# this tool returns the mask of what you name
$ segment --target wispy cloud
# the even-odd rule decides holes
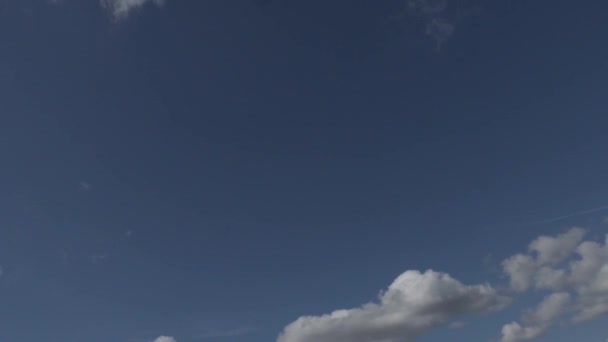
[[[90,256],[91,263],[96,264],[100,264],[107,260],[110,256],[108,253],[98,253]]]
[[[231,337],[247,335],[255,332],[255,329],[251,327],[242,327],[233,329],[225,330],[211,330],[202,334],[199,338],[206,339],[218,338],[227,337]]]
[[[81,181],[79,184],[80,190],[84,191],[88,191],[91,190],[91,184],[89,182],[85,181]]]
[[[444,43],[454,34],[455,28],[454,22],[448,18],[447,14],[448,4],[447,0],[408,0],[408,9],[413,13],[421,17],[425,22],[425,34],[432,38],[435,42],[437,50],[440,50]]]
[[[118,20],[126,18],[133,11],[141,8],[145,5],[149,4],[153,4],[159,6],[163,6],[166,0],[100,0],[100,5],[110,11],[114,18]]]
[[[461,321],[456,321],[449,324],[449,328],[454,329],[459,329],[464,328],[467,324],[467,322]]]
[[[109,11],[113,18],[118,21],[126,18],[130,14],[134,11],[142,8],[146,5],[151,4],[161,7],[165,4],[166,0],[98,0],[101,7]],[[60,5],[70,0],[45,0],[50,4],[55,5]]]

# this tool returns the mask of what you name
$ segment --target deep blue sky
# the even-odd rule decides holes
[[[369,302],[403,270],[431,268],[447,272],[466,283],[501,282],[499,262],[542,233],[556,233],[577,223],[602,234],[602,211],[548,224],[526,224],[608,204],[608,53],[607,4],[601,1],[464,1],[445,10],[455,31],[440,46],[424,32],[428,17],[406,10],[405,1],[274,1],[169,1],[161,8],[149,5],[117,21],[94,0],[50,4],[42,0],[4,0],[0,2],[0,230],[0,342],[125,342],[148,341],[164,333],[180,341],[273,341],[284,326],[303,314],[320,314]],[[498,335],[502,324],[518,318],[519,306],[458,332],[458,341],[485,341]],[[555,329],[545,341],[572,341],[575,335],[604,340],[597,329],[606,319],[564,331]],[[235,337],[202,339],[207,334],[252,328],[252,332]],[[419,341],[443,341],[455,332],[436,330]]]

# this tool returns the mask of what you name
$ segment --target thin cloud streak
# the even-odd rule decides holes
[[[203,339],[207,339],[223,337],[231,337],[247,335],[252,333],[255,332],[255,329],[250,327],[241,327],[243,328],[239,328],[228,330],[223,330],[211,331],[207,332],[200,336]]]
[[[534,221],[522,224],[520,227],[529,227],[544,224],[557,222],[566,219],[594,213],[608,210],[608,205],[576,212],[561,216]]]

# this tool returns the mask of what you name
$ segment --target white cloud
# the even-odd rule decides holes
[[[154,340],[154,342],[177,342],[173,337],[165,336],[161,336]]]
[[[584,229],[580,228],[573,228],[567,232],[556,237],[541,236],[532,242],[529,246],[529,251],[537,253],[537,262],[541,265],[555,265],[562,261],[571,255],[583,239],[586,233]]]
[[[608,314],[608,235],[604,247],[595,242],[586,242],[580,245],[577,251],[581,258],[571,264],[571,280],[579,297],[578,311],[573,320],[576,322],[581,322],[591,320],[603,315]]]
[[[386,291],[380,294],[378,303],[368,303],[359,308],[347,310],[338,310],[324,316],[305,316],[288,325],[278,338],[277,342],[400,342],[410,340],[454,317],[466,314],[482,313],[501,309],[510,303],[510,299],[499,294],[497,290],[487,284],[481,285],[466,286],[444,273],[429,271],[422,273],[415,271],[407,271],[397,278]]]
[[[111,11],[115,19],[122,19],[128,16],[128,14],[132,11],[142,7],[148,3],[152,3],[158,6],[164,5],[165,0],[100,0],[101,6]]]
[[[529,289],[533,285],[533,281],[537,268],[535,261],[531,256],[521,254],[517,254],[503,261],[503,270],[510,278],[511,288],[518,292],[523,292]]]
[[[559,290],[567,286],[568,280],[565,270],[552,268],[553,267],[571,256],[581,242],[586,232],[581,228],[573,228],[567,232],[554,237],[542,236],[534,240],[528,247],[529,254],[517,254],[503,261],[503,270],[510,277],[511,287],[514,291],[523,292],[533,287],[540,289],[550,289]]]
[[[572,298],[572,322],[579,323],[595,319],[608,314],[608,235],[604,244],[593,241],[582,241],[585,231],[579,228],[574,228],[566,233],[553,237],[540,237],[532,242],[529,247],[529,254],[517,254],[503,261],[503,270],[510,278],[512,290],[523,292],[531,288],[543,290],[559,291],[548,298],[540,305],[539,310],[544,309],[537,315],[531,315],[523,326],[518,323],[511,323],[503,327],[503,341],[520,341],[533,338],[544,332],[563,310],[557,310],[557,303],[560,299],[565,300],[564,294],[568,294],[568,300]],[[556,316],[544,320],[538,317],[549,317],[548,311]]]
[[[407,271],[397,278],[386,291],[379,294],[379,300],[354,309],[340,310],[322,316],[303,316],[286,326],[276,342],[400,342],[409,341],[445,323],[451,328],[463,327],[463,323],[454,320],[463,315],[484,313],[504,308],[511,300],[489,285],[464,285],[447,274],[430,271],[425,272]],[[557,322],[562,320],[578,323],[608,316],[608,234],[605,241],[583,241],[586,231],[580,228],[573,228],[566,232],[553,236],[540,236],[529,244],[526,252],[513,255],[502,262],[503,271],[509,277],[511,290],[519,294],[531,290],[546,292],[546,296],[536,307],[525,312],[519,321],[505,324],[502,329],[502,342],[517,342],[534,339],[542,335]]]
[[[569,303],[571,296],[567,293],[555,293],[545,298],[539,305],[536,310],[528,312],[523,318],[523,323],[512,322],[503,326],[502,331],[502,342],[517,342],[534,339],[542,335],[564,311]]]

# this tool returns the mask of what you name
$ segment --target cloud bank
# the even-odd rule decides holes
[[[451,321],[450,328],[460,328],[464,324],[453,319],[465,315],[487,313],[503,309],[512,301],[510,297],[488,284],[465,285],[447,274],[430,270],[423,273],[416,271],[407,271],[398,277],[379,297],[377,302],[365,304],[358,308],[339,310],[321,316],[303,316],[286,326],[276,342],[399,342],[410,341],[430,330]],[[513,255],[502,262],[503,272],[507,275],[509,282],[507,288],[514,294],[536,291],[546,292],[545,297],[536,307],[526,310],[519,320],[503,325],[500,342],[522,342],[540,337],[561,319],[574,325],[608,315],[608,234],[603,243],[590,240],[584,241],[586,231],[581,228],[573,228],[566,232],[553,236],[540,236],[530,243],[526,252]]]
[[[164,5],[165,0],[100,0],[101,6],[109,10],[112,14],[115,19],[121,19],[125,18],[133,11],[140,8],[149,3],[154,4],[160,7]]]
[[[359,308],[347,310],[339,310],[327,315],[301,317],[287,326],[279,337],[277,342],[369,342],[373,341],[392,342],[408,341],[454,317],[467,314],[478,314],[502,309],[511,301],[488,284],[467,286],[454,279],[449,275],[428,270],[424,274],[417,271],[408,271],[399,276],[379,297],[379,302],[366,304]]]

